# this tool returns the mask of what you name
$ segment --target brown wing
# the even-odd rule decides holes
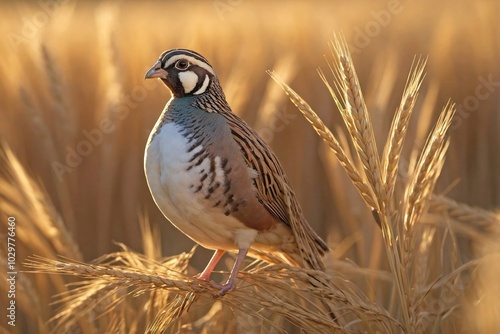
[[[257,177],[252,180],[257,190],[257,199],[273,217],[290,227],[297,240],[301,256],[304,261],[303,265],[307,265],[312,268],[321,270],[324,268],[321,261],[321,255],[328,251],[327,245],[314,231],[303,217],[301,209],[292,191],[288,180],[277,158],[269,147],[254,130],[249,127],[245,122],[232,112],[226,101],[218,80],[214,77],[211,88],[212,94],[206,94],[195,100],[193,105],[209,113],[215,112],[223,116],[226,120],[233,138],[240,149],[247,166],[257,172]],[[285,201],[287,193],[290,204],[290,211]],[[289,211],[297,218],[292,221]]]
[[[314,269],[321,270],[325,270],[321,260],[321,255],[328,251],[328,247],[325,243],[315,232],[307,222],[303,216],[302,211],[297,201],[282,167],[274,153],[270,148],[255,131],[250,128],[245,122],[232,113],[223,113],[230,127],[233,138],[240,148],[245,160],[249,167],[257,171],[257,176],[254,180],[258,199],[270,213],[291,228],[297,238],[301,240],[298,243],[301,255],[305,262],[304,264]],[[293,224],[289,214],[290,209],[297,218],[297,224]],[[289,209],[285,201],[286,196],[284,187],[286,187],[290,202],[291,208]]]
[[[246,123],[233,113],[224,114],[230,127],[233,138],[240,148],[246,162],[249,167],[257,171],[257,177],[253,180],[257,191],[257,196],[260,201],[272,215],[287,225],[291,227],[291,223],[285,199],[284,190],[282,186],[283,183],[288,184],[289,182],[277,158],[266,143],[260,137],[256,132],[246,125]],[[252,140],[247,139],[252,137]]]

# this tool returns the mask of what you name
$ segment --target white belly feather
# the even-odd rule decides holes
[[[210,163],[208,157],[199,166],[195,166],[188,170],[192,156],[204,148],[200,146],[188,153],[189,142],[180,132],[180,127],[174,123],[162,124],[161,130],[147,143],[145,158],[145,168],[147,181],[154,200],[159,208],[172,224],[196,242],[209,249],[216,249],[235,250],[239,248],[248,248],[257,236],[257,231],[248,228],[233,217],[224,215],[218,208],[214,208],[208,205],[202,192],[194,193],[192,184],[198,184],[203,170],[208,171]]]

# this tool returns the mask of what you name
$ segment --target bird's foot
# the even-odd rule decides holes
[[[219,291],[217,294],[217,296],[222,296],[234,290],[236,286],[235,281],[236,280],[229,280],[224,284],[220,284],[212,281],[211,283],[212,285],[213,286],[219,290]]]

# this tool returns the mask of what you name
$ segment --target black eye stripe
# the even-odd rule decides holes
[[[165,51],[160,55],[159,60],[161,64],[162,68],[166,69],[165,66],[168,60],[171,58],[175,56],[182,55],[192,57],[200,61],[205,63],[210,66],[209,62],[202,56],[199,54],[191,50],[183,49],[171,49],[173,50],[169,50]]]
[[[161,56],[159,60],[160,62],[161,68],[166,69],[165,67],[167,59],[162,59],[162,58]]]

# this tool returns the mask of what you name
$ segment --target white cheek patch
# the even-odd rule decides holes
[[[195,87],[198,82],[198,75],[195,73],[191,71],[187,71],[179,73],[179,79],[183,87],[186,94],[190,93]]]
[[[202,85],[197,91],[192,94],[197,95],[204,93],[206,90],[209,84],[210,80],[208,75],[205,75],[205,77],[204,81]]]

